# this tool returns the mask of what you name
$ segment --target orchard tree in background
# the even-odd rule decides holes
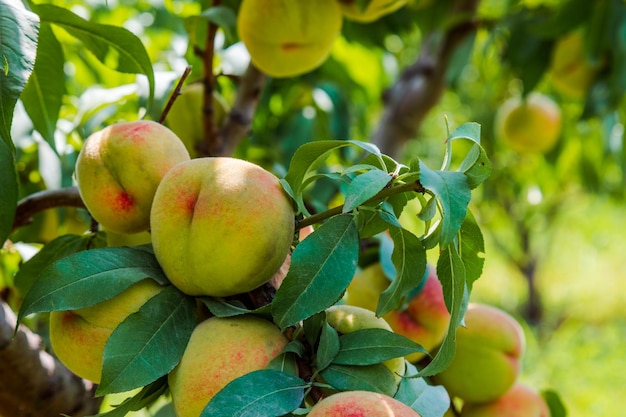
[[[147,408],[161,416],[222,416],[345,415],[342,411],[390,409],[403,416],[505,416],[523,402],[529,416],[565,416],[558,394],[526,385],[519,380],[526,342],[518,319],[493,306],[470,303],[471,290],[483,271],[486,233],[527,279],[529,292],[524,318],[538,324],[544,311],[533,279],[550,239],[544,229],[573,188],[624,198],[623,94],[626,88],[626,6],[622,1],[503,2],[483,0],[353,0],[285,1],[273,0],[150,2],[31,2],[0,0],[0,240],[4,242],[0,262],[0,416],[121,415]],[[573,120],[598,121],[605,130],[586,141],[572,140]]]

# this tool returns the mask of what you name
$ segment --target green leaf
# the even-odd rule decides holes
[[[428,353],[422,346],[410,340],[404,336],[385,329],[375,328],[368,328],[341,335],[339,341],[341,347],[333,362],[334,364],[347,365],[371,365],[383,362],[387,360],[407,355],[416,352]]]
[[[266,305],[253,310],[248,309],[243,303],[237,300],[226,300],[222,298],[214,297],[199,297],[198,299],[205,305],[214,316],[221,317],[231,317],[246,314],[253,314],[263,316],[269,319],[271,319],[270,305]]]
[[[92,241],[93,235],[64,235],[56,238],[48,243],[35,255],[21,266],[15,277],[15,285],[22,294],[26,294],[40,275],[41,271],[54,262],[75,253],[88,249]]]
[[[335,329],[326,322],[325,322],[322,327],[319,343],[316,353],[315,363],[318,371],[325,369],[334,360],[340,349],[339,335]]]
[[[155,83],[153,67],[147,52],[140,39],[130,31],[122,27],[100,24],[85,20],[67,9],[49,4],[34,5],[34,10],[40,17],[42,23],[50,23],[60,26],[77,39],[101,62],[116,71],[124,73],[143,74],[148,78],[149,86],[149,99],[151,103],[154,93]]]
[[[449,408],[451,403],[450,398],[446,390],[443,386],[435,386],[429,385],[423,378],[403,378],[400,383],[398,390],[394,398],[409,406],[413,409],[422,417],[441,417]],[[416,374],[417,370],[413,364],[406,362],[407,369],[405,374]]]
[[[21,1],[17,0],[0,0],[0,59],[2,67],[0,74],[0,137],[12,152],[14,148],[11,138],[11,128],[15,106],[34,68],[37,50],[37,41],[39,26],[39,20],[37,15],[25,9]]]
[[[9,145],[4,141],[0,140],[0,195],[2,196],[0,199],[0,242],[3,244],[11,232],[18,201],[18,182],[14,155]],[[1,132],[0,136],[3,136]]]
[[[380,393],[393,396],[397,390],[397,386],[395,378],[391,371],[384,365],[379,363],[374,365],[360,366],[344,365],[332,364],[320,373],[321,377],[329,384],[338,390],[344,391],[349,390],[361,390]]]
[[[293,375],[274,370],[259,370],[247,374],[232,381],[217,393],[202,412],[199,417],[222,417],[226,416],[239,417],[277,417],[282,416],[298,408],[304,398],[304,389],[309,386],[305,381]]]
[[[300,243],[293,252],[289,271],[283,282],[279,288],[271,305],[275,321],[282,329],[295,324],[329,307],[339,300],[345,291],[356,271],[359,248],[359,237],[355,223],[351,215],[339,215],[331,218]]]
[[[168,286],[148,301],[135,313],[127,317],[113,332],[105,345],[103,362],[102,379],[95,394],[100,395],[128,391],[148,384],[169,373],[178,363],[184,352],[190,337],[197,323],[195,315],[195,301],[172,286]]]
[[[129,247],[110,247],[79,252],[57,261],[44,269],[29,291],[25,296],[18,315],[18,320],[32,313],[79,309],[90,306],[109,299],[120,293],[135,283],[147,278],[151,278],[164,285],[168,281],[154,255],[143,250]]]
[[[559,395],[556,391],[552,390],[545,390],[541,392],[541,395],[546,402],[549,408],[550,412],[550,417],[567,417],[567,411],[563,402]]]
[[[460,230],[459,239],[460,253],[465,269],[465,274],[466,282],[470,290],[474,282],[482,275],[483,267],[485,260],[485,245],[482,232],[472,213],[468,209],[467,216],[462,225]]]
[[[292,157],[288,171],[285,177],[286,182],[289,183],[291,189],[296,196],[302,192],[304,180],[310,169],[323,161],[324,157],[328,155],[331,151],[350,146],[358,147],[370,153],[379,157],[380,164],[380,168],[386,167],[379,149],[374,145],[369,143],[357,141],[325,140],[323,141],[317,141],[306,143],[298,148]]]
[[[54,136],[57,122],[65,90],[64,58],[62,48],[55,36],[49,24],[42,24],[39,33],[39,41],[37,49],[37,57],[34,70],[21,96],[25,108],[35,128],[52,148],[56,151]]]
[[[455,238],[466,215],[467,207],[471,198],[471,193],[467,178],[464,174],[459,172],[439,171],[432,170],[420,161],[420,166],[421,182],[423,186],[433,192],[437,198],[440,207],[442,212],[441,227],[441,237],[440,246],[445,247]]]
[[[391,258],[395,269],[395,274],[392,282],[380,295],[376,311],[377,316],[382,316],[404,304],[405,297],[422,282],[427,263],[426,250],[419,238],[414,235],[410,232],[404,229],[395,227],[389,227],[391,237],[393,241],[393,250]]]
[[[348,186],[345,195],[345,200],[343,210],[344,213],[350,212],[358,206],[364,203],[382,190],[392,179],[387,172],[377,169],[376,169],[357,176]]]
[[[93,417],[124,417],[130,412],[140,410],[152,404],[160,397],[167,392],[168,387],[167,382],[167,378],[165,376],[145,387],[135,395],[126,399],[121,403],[113,408],[112,410],[92,416]]]
[[[440,347],[432,361],[423,369],[418,374],[418,376],[431,376],[441,372],[448,366],[454,356],[456,348],[456,331],[458,327],[462,322],[468,304],[469,294],[466,284],[465,272],[465,268],[462,260],[458,253],[454,244],[450,244],[440,255],[437,265],[437,275],[442,284],[446,305],[451,314],[448,330]]]
[[[236,15],[231,8],[224,6],[215,6],[203,11],[199,16],[222,28],[226,38],[227,43],[233,43],[236,38]]]

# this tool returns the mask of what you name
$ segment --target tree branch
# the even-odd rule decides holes
[[[13,337],[17,319],[10,307],[0,299],[0,415],[15,417],[57,417],[61,414],[79,417],[97,414],[102,400],[92,397],[95,389],[93,384],[74,375],[55,358],[43,350],[41,338],[23,325],[19,326],[17,334]]]
[[[68,187],[60,189],[41,191],[30,195],[19,201],[17,207],[12,229],[13,231],[20,227],[24,226],[31,222],[33,216],[47,209],[58,207],[71,207],[86,208],[81,198],[77,187]]]
[[[394,158],[399,158],[406,143],[416,135],[423,120],[429,111],[439,100],[445,88],[445,75],[451,55],[462,40],[475,31],[476,25],[471,21],[465,20],[443,33],[435,32],[427,36],[423,43],[421,52],[415,63],[406,69],[394,85],[387,90],[384,99],[386,103],[385,109],[377,129],[372,138],[372,142],[380,148],[382,152]],[[463,14],[473,17],[478,4],[478,0],[461,0],[450,13],[456,15]]]

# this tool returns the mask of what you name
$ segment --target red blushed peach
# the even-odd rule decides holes
[[[182,291],[190,295],[227,296],[250,291],[268,281],[279,269],[287,257],[294,237],[295,215],[291,200],[284,192],[276,176],[255,164],[235,158],[215,157],[211,158],[199,158],[179,164],[170,170],[163,179],[156,192],[151,213],[151,234],[155,255],[170,281]]]
[[[551,413],[544,399],[532,388],[522,383],[516,383],[512,388],[500,397],[492,402],[483,404],[473,404],[469,403],[463,406],[461,417],[550,417]]]
[[[288,342],[277,326],[266,320],[252,316],[239,316],[228,318],[212,317],[200,323],[193,332],[180,363],[168,376],[168,380],[176,415],[180,417],[198,417],[212,398],[231,381],[252,371],[265,369],[271,360],[281,352]]]
[[[323,399],[314,406],[307,417],[420,417],[419,414],[407,405],[391,397],[377,393],[365,391],[344,391],[346,392],[337,393]]]
[[[423,288],[409,303],[405,310],[394,310],[383,316],[394,332],[402,335],[421,345],[428,351],[431,351],[441,343],[447,331],[450,319],[449,313],[446,307],[441,284],[437,278],[435,269],[429,265],[428,274]],[[386,289],[390,282],[385,275],[380,264],[374,263],[356,274],[347,290],[346,303],[375,311],[380,293]],[[405,357],[411,362],[415,362],[424,357],[424,353],[417,352]]]
[[[135,233],[148,230],[150,211],[155,191],[163,176],[177,163],[191,159],[182,142],[172,131],[158,123],[151,121],[119,122],[92,134],[86,141],[78,156],[75,169],[75,176],[81,197],[93,218],[108,229],[118,233]]]
[[[456,334],[456,353],[448,368],[439,374],[433,377],[433,381],[444,386],[453,397],[459,397],[467,403],[483,403],[493,401],[502,395],[512,387],[520,373],[521,361],[525,345],[525,339],[523,331],[519,323],[511,316],[505,312],[492,306],[481,304],[470,304],[465,315],[465,327],[458,327]]]

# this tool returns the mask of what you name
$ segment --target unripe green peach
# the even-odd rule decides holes
[[[144,279],[112,298],[103,302],[83,309],[63,311],[55,311],[50,314],[50,340],[53,351],[60,361],[75,374],[96,383],[100,383],[105,344],[114,330],[125,318],[139,310],[143,304],[162,290],[161,286],[151,279]]]
[[[323,399],[314,406],[307,417],[392,417],[420,417],[419,414],[407,405],[387,395],[365,391],[346,391],[337,393]]]
[[[165,121],[166,126],[170,128],[183,142],[191,157],[194,158],[201,156],[198,148],[205,140],[204,115],[203,111],[204,103],[204,85],[200,82],[194,82],[183,87],[171,108]],[[216,91],[214,90],[212,104],[212,115],[215,128],[219,128],[222,124],[229,110],[229,106],[225,99]]]
[[[374,312],[364,308],[348,305],[336,305],[326,309],[326,315],[327,321],[339,334],[345,334],[364,329],[375,328],[384,329],[392,332],[393,330],[384,319],[376,316]],[[405,372],[405,362],[403,357],[396,357],[388,360],[382,363],[392,372],[397,383],[399,384]]]
[[[131,122],[121,122],[107,127],[89,136],[78,156],[75,169],[75,176],[81,197],[90,213],[100,224],[113,231],[120,233],[135,233],[148,230],[151,205],[156,188],[167,171],[178,163],[191,159],[183,144],[175,134],[163,125],[152,121],[143,120]]]
[[[180,362],[168,376],[168,380],[174,406],[177,417],[198,417],[209,402],[219,391],[236,378],[257,370],[265,369],[273,358],[280,354],[288,341],[281,332],[279,328],[269,321],[253,316],[239,316],[228,318],[212,317],[200,323],[193,332]]]
[[[519,323],[511,316],[502,310],[492,306],[474,303],[469,305],[464,318],[466,327],[458,327],[456,334],[456,353],[450,365],[441,373],[433,377],[433,381],[444,386],[453,397],[459,397],[467,403],[483,403],[495,400],[511,388],[519,376],[525,344],[525,339],[523,331]]]
[[[276,176],[256,164],[234,158],[224,157],[196,158],[177,165],[166,174],[156,192],[151,215],[151,230],[153,247],[157,259],[171,282],[182,291],[190,295],[226,296],[246,292],[256,288],[269,280],[279,269],[289,253],[294,234],[295,215],[291,201],[284,192]]]
[[[467,403],[462,407],[461,417],[550,417],[551,413],[544,399],[533,389],[527,385],[518,382],[513,387],[500,397],[490,403],[478,404]]]
[[[311,71],[323,63],[329,55],[332,46],[340,31],[342,24],[342,16],[337,0],[319,0],[315,1],[301,0],[244,0],[241,4],[238,15],[237,26],[239,35],[249,52],[253,64],[263,72],[273,77],[291,77]]]
[[[380,18],[397,10],[407,4],[407,0],[372,0],[365,9],[361,9],[358,1],[354,0],[338,0],[343,14],[346,19],[352,20],[364,23],[372,22]]]
[[[551,98],[541,93],[532,92],[526,98],[512,97],[503,103],[496,113],[494,125],[496,136],[517,153],[545,153],[552,149],[558,140],[561,132],[562,121],[560,108]]]
[[[434,268],[429,266],[425,283],[421,291],[410,300],[406,308],[402,310],[394,310],[382,316],[394,331],[421,345],[426,351],[432,351],[441,344],[449,326],[450,315],[445,304],[442,287]],[[352,305],[363,307],[375,311],[380,294],[389,286],[390,282],[385,275],[380,263],[375,263],[357,272],[347,290],[346,295],[346,303]],[[405,358],[410,362],[416,362],[423,358],[426,354],[416,351]]]

